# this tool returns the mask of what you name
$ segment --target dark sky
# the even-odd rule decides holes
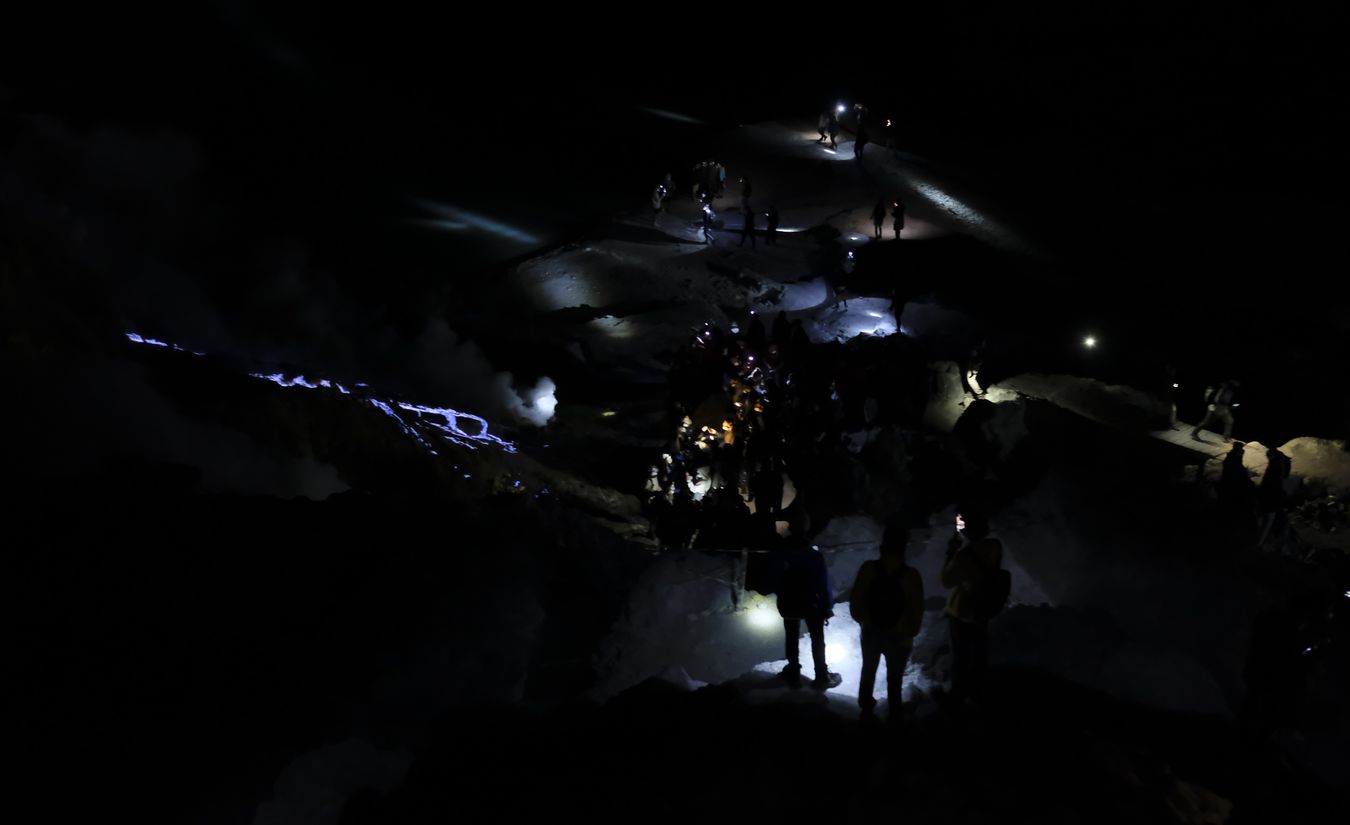
[[[207,186],[264,230],[300,234],[317,248],[368,241],[370,249],[343,249],[347,260],[388,254],[388,237],[370,228],[382,220],[410,214],[406,195],[489,202],[528,223],[548,224],[583,191],[596,215],[645,197],[649,179],[696,141],[687,131],[639,112],[642,105],[671,109],[723,127],[768,117],[813,116],[826,100],[864,98],[907,125],[907,149],[965,165],[1063,244],[1092,248],[1144,213],[1156,228],[1125,251],[1142,259],[1191,254],[1178,236],[1251,237],[1243,223],[1259,212],[1265,238],[1304,237],[1310,247],[1344,223],[1342,148],[1347,138],[1342,49],[1346,12],[1271,10],[1258,16],[1180,9],[1157,13],[1083,9],[1067,15],[946,4],[787,12],[770,19],[716,9],[670,13],[567,9],[553,19],[517,9],[384,4],[377,7],[215,0],[189,8],[84,10],[45,6],[42,21],[7,28],[21,42],[0,82],[18,111],[53,113],[76,130],[102,124],[175,130],[202,147]]]

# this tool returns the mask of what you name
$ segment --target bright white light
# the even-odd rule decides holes
[[[1343,594],[1345,598],[1350,599],[1350,589]]]
[[[612,417],[616,415],[616,412],[613,410],[606,410],[601,413],[602,417]]]
[[[1172,386],[1175,390],[1175,388],[1179,388],[1179,383],[1173,383]]]
[[[842,102],[838,104],[837,111],[838,114],[843,114],[846,110],[846,105]]]
[[[751,626],[759,630],[768,630],[782,627],[778,615],[768,602],[761,602],[746,612],[747,619]]]
[[[1093,336],[1087,336],[1084,340],[1084,345],[1088,348],[1095,348],[1097,343],[1097,339]]]

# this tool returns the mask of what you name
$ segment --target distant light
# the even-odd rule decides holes
[[[838,114],[843,114],[846,110],[846,105],[842,102],[838,104],[837,111]]]
[[[1179,388],[1179,383],[1173,383],[1172,386],[1175,390],[1175,388]]]
[[[886,127],[888,128],[892,126],[892,120],[888,118],[886,121]]]
[[[616,415],[616,411],[612,410],[606,410],[601,413],[602,417],[612,417]]]
[[[1350,599],[1350,590],[1348,590],[1343,594],[1345,598]]]
[[[1097,339],[1093,336],[1087,336],[1083,342],[1086,347],[1090,349],[1095,347],[1097,343]]]

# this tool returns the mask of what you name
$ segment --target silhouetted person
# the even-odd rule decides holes
[[[742,178],[742,191],[741,195],[742,201],[742,208],[748,210],[750,207],[750,201],[752,193],[752,185],[748,177],[746,178]]]
[[[837,138],[839,130],[839,126],[838,121],[832,109],[828,114],[828,122],[827,126],[831,149],[837,149]]]
[[[774,522],[782,508],[783,484],[782,474],[774,461],[766,459],[760,462],[756,472],[751,478],[749,482],[751,496],[755,506],[755,514],[760,521]]]
[[[1003,549],[998,539],[990,537],[988,522],[982,514],[974,512],[964,516],[964,523],[949,544],[941,578],[942,584],[950,590],[946,612],[949,623],[953,661],[951,677],[953,698],[959,702],[981,700],[985,688],[988,657],[988,623],[1002,606],[999,595],[1006,601],[1007,573],[1001,569]]]
[[[744,219],[742,237],[739,245],[743,246],[747,238],[751,241],[752,250],[755,246],[754,231],[755,212],[747,205],[743,210]]]
[[[883,228],[886,216],[886,208],[884,203],[884,199],[879,198],[872,212],[872,219],[874,226],[874,237],[879,240],[883,234]]]
[[[705,243],[710,244],[714,242],[713,225],[715,218],[713,211],[710,205],[706,203],[702,207],[702,211],[703,217],[702,222],[702,226]]]
[[[979,373],[983,363],[983,355],[986,343],[983,339],[968,349],[966,357],[957,362],[963,391],[982,398],[987,390],[979,382]]]
[[[865,129],[860,125],[856,134],[855,142],[854,146],[855,150],[855,159],[861,163],[865,146],[868,142],[868,138]]]
[[[1236,520],[1241,524],[1249,524],[1255,515],[1256,499],[1256,489],[1244,464],[1246,442],[1236,441],[1230,451],[1223,460],[1221,475],[1217,490],[1220,505]]]
[[[837,686],[842,680],[839,674],[829,672],[825,654],[824,624],[833,614],[833,597],[824,558],[808,540],[807,533],[810,521],[799,501],[794,509],[790,509],[790,534],[779,543],[776,549],[780,571],[777,606],[784,621],[787,666],[783,672],[783,679],[792,687],[800,686],[801,670],[799,654],[801,625],[804,620],[810,637],[815,676],[812,686],[822,690]]]
[[[820,137],[817,142],[823,144],[829,136],[829,125],[831,117],[831,112],[827,110],[822,112],[818,120],[818,129]]]
[[[1235,378],[1210,389],[1206,394],[1207,412],[1202,421],[1192,430],[1192,439],[1201,440],[1198,432],[1214,423],[1220,422],[1224,423],[1223,436],[1226,442],[1232,440],[1233,421],[1232,408],[1236,406],[1236,395],[1241,382]]]
[[[1264,546],[1271,535],[1283,538],[1287,525],[1286,509],[1287,505],[1287,495],[1284,484],[1291,474],[1292,467],[1290,458],[1272,446],[1266,453],[1268,463],[1257,489],[1257,506],[1261,527],[1261,535],[1258,541],[1258,546]]]
[[[898,241],[905,224],[905,212],[903,203],[898,200],[893,202],[891,216],[892,214],[893,228],[895,237]]]
[[[779,224],[779,214],[775,206],[771,205],[766,215],[766,245],[776,245],[776,235]]]
[[[861,626],[862,667],[858,702],[864,712],[870,712],[876,705],[873,688],[881,657],[885,656],[887,669],[887,687],[893,718],[897,718],[903,699],[903,678],[913,643],[922,621],[924,596],[922,579],[915,569],[905,564],[904,555],[909,539],[909,529],[900,525],[891,525],[883,534],[880,559],[866,561],[859,569],[850,598],[851,615]]]
[[[1219,499],[1219,507],[1235,527],[1242,528],[1252,527],[1257,513],[1257,487],[1253,483],[1242,460],[1246,450],[1246,442],[1233,442],[1233,449],[1223,456],[1223,470],[1219,477],[1218,495]]]

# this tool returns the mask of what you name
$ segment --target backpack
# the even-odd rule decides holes
[[[1206,399],[1206,404],[1221,405],[1227,405],[1231,403],[1233,395],[1233,389],[1229,384],[1225,383],[1212,388],[1207,392]]]
[[[888,573],[878,561],[880,571],[869,587],[867,601],[867,614],[863,619],[865,624],[880,628],[887,629],[894,627],[905,614],[905,594],[903,583],[906,568],[902,567],[897,573]]]
[[[981,576],[971,592],[972,604],[976,619],[986,623],[1003,610],[1010,596],[1011,586],[1011,572],[1001,567],[991,569],[983,561],[977,551],[977,545],[971,545],[968,549],[976,566],[981,572]]]

